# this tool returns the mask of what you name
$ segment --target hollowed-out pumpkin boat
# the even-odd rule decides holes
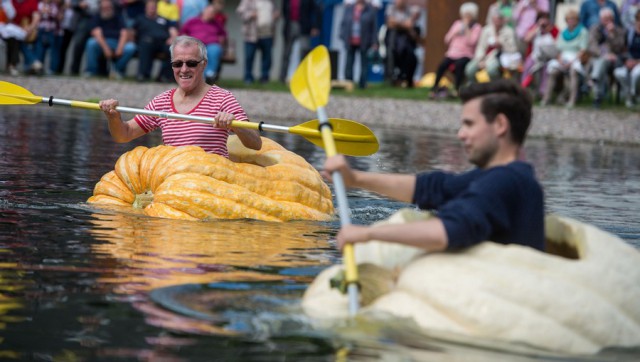
[[[147,215],[166,218],[196,220],[201,219],[238,219],[247,218],[268,221],[313,220],[330,220],[334,214],[331,191],[316,170],[300,156],[286,149],[274,141],[263,137],[263,147],[257,151],[245,148],[236,136],[230,136],[228,140],[229,159],[218,155],[206,153],[198,146],[171,147],[162,145],[151,148],[140,146],[122,155],[117,161],[114,170],[106,173],[96,185],[88,202],[97,205],[113,205],[141,210]]]
[[[545,218],[546,252],[519,245],[503,245],[488,241],[457,252],[425,253],[420,249],[377,241],[355,245],[355,257],[359,264],[361,293],[361,316],[386,321],[408,320],[427,335],[491,346],[532,346],[539,350],[575,354],[594,354],[606,348],[624,347],[636,350],[640,345],[640,252],[616,236],[590,225],[569,218],[550,215]],[[330,285],[340,284],[342,266],[335,265],[322,272],[307,289],[302,304],[305,312],[321,325],[340,326],[348,315],[348,297]],[[400,223],[427,218],[427,214],[407,209],[399,211],[384,223]]]

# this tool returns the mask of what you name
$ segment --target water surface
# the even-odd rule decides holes
[[[437,339],[418,338],[393,325],[369,326],[374,332],[364,336],[347,328],[333,332],[312,329],[297,306],[308,283],[324,268],[342,261],[332,241],[340,222],[295,222],[278,224],[247,220],[191,222],[150,218],[136,214],[97,209],[84,203],[103,174],[113,169],[117,157],[138,145],[154,146],[160,142],[157,133],[128,144],[112,143],[104,119],[98,112],[52,109],[45,106],[4,107],[0,115],[0,360],[286,360],[334,360],[346,355],[351,360],[479,358],[490,360],[529,360],[530,354],[488,350],[464,344],[448,344]],[[525,147],[525,159],[534,164],[545,191],[547,211],[578,219],[618,235],[627,242],[640,249],[640,148],[546,140],[530,140]],[[437,169],[461,171],[470,167],[454,135],[403,129],[374,129],[382,147],[374,156],[351,159],[356,168],[384,172],[414,172]],[[370,224],[407,205],[353,189],[348,194],[354,223]],[[295,135],[267,134],[320,168],[325,152]],[[599,359],[635,358],[634,351],[613,351]],[[546,355],[544,359],[565,360],[561,357]]]

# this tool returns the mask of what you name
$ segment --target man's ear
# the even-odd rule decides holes
[[[510,123],[508,119],[503,113],[499,113],[495,118],[493,125],[497,135],[500,136],[506,136],[510,131]]]

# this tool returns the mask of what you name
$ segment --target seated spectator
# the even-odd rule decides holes
[[[589,42],[588,49],[591,57],[590,78],[588,82],[594,92],[594,106],[599,107],[601,104],[609,86],[609,77],[612,73],[614,68],[622,65],[622,55],[625,51],[626,32],[623,27],[616,24],[615,21],[614,13],[609,7],[603,7],[600,12],[600,22],[591,28],[589,34]]]
[[[419,29],[416,24],[420,14],[420,10],[418,6],[408,4],[407,0],[395,0],[394,3],[387,7],[385,12],[388,42],[390,46],[390,54],[392,57],[394,66],[391,78],[394,84],[404,84],[409,87],[413,87],[413,79],[417,64],[417,59],[415,52],[418,43],[419,33]]]
[[[40,0],[38,7],[38,11],[40,17],[38,35],[35,46],[36,56],[37,60],[44,64],[47,53],[49,51],[49,69],[45,72],[48,74],[53,74],[57,72],[60,59],[60,52],[62,44],[62,31],[61,24],[63,5],[61,0]]]
[[[521,56],[517,49],[514,29],[506,25],[506,21],[504,15],[498,11],[494,11],[491,15],[492,22],[484,26],[481,33],[474,57],[467,65],[465,69],[465,73],[466,77],[469,82],[476,82],[476,73],[481,70],[486,71],[490,80],[495,80],[501,78],[503,73],[503,69],[515,70],[520,66],[521,60]]]
[[[640,10],[635,15],[635,28],[628,30],[627,43],[628,44],[626,58],[623,65],[614,70],[614,74],[620,85],[622,93],[625,95],[625,103],[626,107],[631,108],[637,104],[640,93]]]
[[[272,52],[275,30],[275,25],[280,14],[273,0],[242,0],[236,10],[243,22],[242,28],[244,41],[244,82],[249,84],[254,82],[253,69],[255,56],[257,51],[261,52],[260,82],[264,83],[268,82],[272,63]]]
[[[600,15],[600,11],[604,8],[609,8],[613,13],[615,22],[617,25],[621,25],[621,21],[618,9],[616,3],[610,0],[584,0],[580,8],[580,22],[585,28],[590,29],[595,25],[599,23]]]
[[[635,28],[635,16],[640,10],[640,0],[625,0],[622,4],[620,8],[620,15],[622,24],[626,29],[631,30]]]
[[[559,32],[553,23],[552,25],[549,13],[543,12],[539,13],[535,23],[527,33],[523,39],[526,44],[531,44],[531,52],[527,55],[523,66],[522,81],[522,86],[526,88],[532,85],[539,88],[534,94],[541,93],[545,86],[546,76],[544,70],[548,62],[556,57],[559,52],[556,46],[556,38]]]
[[[546,85],[546,89],[543,93],[542,105],[546,105],[552,100],[558,85],[563,86],[565,91],[569,88],[569,96],[566,105],[570,108],[574,106],[576,102],[579,89],[580,78],[586,75],[585,67],[588,56],[587,48],[588,46],[589,32],[579,21],[579,15],[577,10],[570,9],[565,15],[566,27],[558,36],[556,42],[556,46],[559,51],[558,56],[549,62],[546,68],[548,81]],[[569,87],[564,86],[564,78],[569,77],[570,83]]]
[[[43,65],[36,57],[35,45],[37,40],[40,17],[38,10],[38,0],[24,0],[20,1],[14,0],[13,5],[15,13],[12,23],[22,28],[25,32],[25,36],[19,39],[19,44],[20,50],[23,56],[23,67],[24,71],[34,74],[38,74],[42,71]]]
[[[218,71],[222,56],[227,35],[224,25],[216,17],[223,10],[218,3],[214,2],[215,3],[207,5],[200,16],[193,18],[183,25],[180,31],[182,35],[188,35],[196,38],[202,41],[206,45],[208,62],[205,71],[205,79],[207,83],[212,85],[218,78]]]
[[[169,48],[174,39],[178,36],[177,24],[157,15],[157,4],[155,0],[147,0],[145,7],[145,14],[136,19],[133,26],[134,35],[138,51],[139,65],[136,79],[139,81],[146,81],[150,79],[151,71],[153,64],[153,60],[158,57],[162,60],[162,65],[157,80],[167,82],[171,80],[173,74],[170,64],[170,52]]]
[[[452,65],[455,81],[455,91],[457,92],[463,84],[465,76],[465,68],[473,56],[483,27],[477,21],[478,11],[478,7],[475,3],[467,2],[461,5],[459,10],[460,18],[453,23],[445,36],[444,40],[448,47],[443,60],[439,65],[437,69],[433,88],[430,97],[435,99],[440,89],[440,82],[445,73]]]
[[[520,0],[515,4],[513,11],[513,20],[515,24],[516,39],[517,37],[519,51],[526,56],[530,53],[531,44],[525,38],[529,32],[530,29],[535,26],[538,19],[538,15],[541,13],[549,13],[550,9],[549,0]]]
[[[91,26],[91,33],[92,37],[87,41],[86,50],[86,71],[84,75],[89,77],[98,75],[98,62],[100,57],[104,57],[107,61],[111,62],[111,77],[117,79],[121,79],[125,76],[127,64],[134,55],[136,51],[136,47],[134,43],[129,41],[129,32],[125,26],[124,20],[120,13],[116,11],[115,5],[112,0],[100,0],[98,14],[94,16]]]
[[[345,78],[353,82],[353,69],[356,53],[358,53],[360,58],[360,73],[358,85],[361,89],[366,89],[368,65],[368,55],[369,51],[376,50],[378,45],[376,36],[377,32],[376,10],[370,3],[365,0],[358,0],[354,3],[345,5],[343,16],[340,23],[339,36],[343,43],[347,53],[347,57],[345,69]]]
[[[502,14],[505,20],[505,24],[512,27],[515,25],[513,19],[513,11],[517,0],[497,0],[488,7],[487,17],[485,21],[485,25],[491,24],[492,20],[492,14],[498,12]]]

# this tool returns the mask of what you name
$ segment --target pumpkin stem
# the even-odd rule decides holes
[[[143,209],[148,205],[153,202],[153,200],[154,196],[152,191],[149,190],[141,194],[136,194],[135,199],[133,203],[133,207],[136,208]]]

